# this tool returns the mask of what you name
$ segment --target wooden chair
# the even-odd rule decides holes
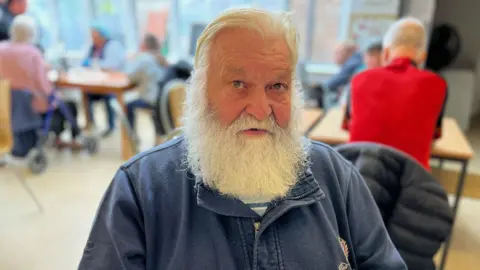
[[[9,165],[9,155],[12,149],[14,144],[12,128],[11,121],[11,93],[10,86],[8,82],[0,79],[0,159],[3,159],[7,166]],[[16,169],[12,165],[12,170],[20,183],[34,201],[40,212],[42,212],[43,208],[32,190],[29,186],[21,172]]]
[[[182,126],[181,119],[183,115],[183,103],[185,99],[186,83],[183,81],[175,80],[168,83],[165,87],[162,97],[160,107],[161,117],[161,121],[167,135],[172,132],[177,128]]]

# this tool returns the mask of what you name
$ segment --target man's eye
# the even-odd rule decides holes
[[[237,80],[236,80],[232,82],[232,85],[234,88],[241,89],[245,88],[245,83],[241,81]]]
[[[286,84],[282,83],[275,83],[277,84],[273,84],[270,88],[277,91],[284,91],[288,89],[288,86]]]

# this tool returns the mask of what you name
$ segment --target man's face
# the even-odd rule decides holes
[[[379,67],[383,66],[382,65],[382,53],[380,52],[365,52],[363,56],[364,62],[366,66],[367,69],[371,69]]]
[[[105,41],[105,40],[101,34],[94,30],[91,30],[91,34],[92,42],[96,47],[101,47]]]
[[[28,1],[26,0],[13,0],[9,6],[9,9],[12,14],[17,15],[22,14],[26,12],[27,8]]]
[[[219,33],[213,41],[208,54],[208,67],[194,69],[186,100],[184,126],[184,132],[188,147],[187,161],[192,172],[207,185],[216,189],[222,193],[242,199],[260,197],[267,200],[276,197],[285,196],[290,188],[297,180],[299,168],[306,164],[306,143],[297,129],[301,107],[301,100],[292,82],[291,58],[288,47],[283,38],[276,36],[263,39],[255,32],[243,29],[226,29]]]
[[[211,50],[207,79],[207,96],[209,105],[222,125],[228,126],[241,116],[249,115],[259,121],[264,121],[272,116],[280,127],[285,128],[288,124],[290,119],[292,87],[292,65],[289,50],[285,41],[277,36],[263,39],[260,35],[253,31],[245,29],[227,29],[218,34],[213,43]],[[267,135],[268,131],[244,130],[241,135],[252,136],[262,136]]]

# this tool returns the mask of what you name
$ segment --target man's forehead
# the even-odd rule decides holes
[[[291,67],[287,64],[283,65],[279,63],[274,65],[270,65],[267,63],[261,64],[263,63],[252,63],[245,66],[243,63],[231,61],[232,62],[224,62],[221,68],[221,74],[234,74],[242,75],[254,72],[257,72],[260,68],[264,72],[275,74],[277,76],[291,76],[292,71]]]
[[[213,41],[212,52],[212,56],[217,57],[236,57],[234,56],[252,58],[261,56],[274,58],[286,61],[290,60],[290,52],[287,44],[285,40],[282,36],[277,34],[273,35],[259,35],[261,34],[251,29],[235,28],[225,29],[219,32]]]

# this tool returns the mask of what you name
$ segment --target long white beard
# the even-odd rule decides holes
[[[308,143],[298,131],[299,116],[301,105],[301,100],[299,96],[293,99],[292,106],[292,114],[290,124],[284,129],[279,127],[272,116],[265,121],[259,122],[253,116],[243,115],[227,127],[221,125],[217,120],[214,112],[209,112],[204,81],[198,79],[202,74],[193,74],[191,83],[187,91],[185,108],[184,131],[187,144],[187,163],[193,174],[200,179],[207,185],[219,191],[223,194],[245,200],[258,198],[269,199],[284,197],[296,182],[300,172],[307,163],[307,153]],[[239,131],[251,128],[259,128],[268,130],[271,134],[256,138],[239,135]]]

